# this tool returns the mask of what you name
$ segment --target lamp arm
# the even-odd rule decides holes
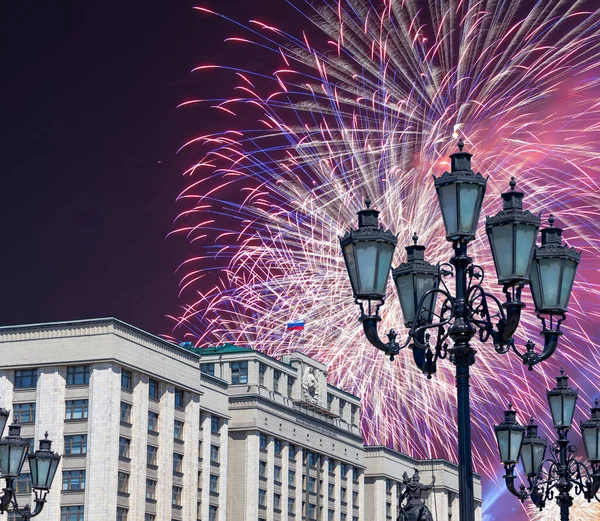
[[[434,310],[432,314],[438,317],[438,322],[427,323],[423,320],[415,321],[410,330],[409,335],[412,339],[415,346],[421,349],[425,349],[429,348],[428,337],[425,333],[428,329],[438,328],[438,331],[443,331],[443,329],[454,317],[454,308],[453,304],[454,300],[450,293],[446,289],[435,288],[424,293],[421,298],[417,309],[421,310],[426,299],[431,295],[436,294],[441,294],[446,298],[442,305],[440,313],[436,315]]]
[[[381,318],[377,316],[362,315],[359,320],[362,321],[364,333],[369,342],[375,347],[391,357],[391,360],[402,349],[408,345],[412,340],[410,335],[404,344],[400,345],[396,340],[397,333],[393,329],[387,334],[389,342],[385,343],[379,338],[377,325]]]
[[[6,487],[2,489],[3,493],[0,499],[0,514],[5,512],[11,504],[14,497],[13,478],[6,478]]]
[[[513,341],[511,345],[512,349],[528,368],[531,372],[534,365],[547,359],[554,354],[558,346],[558,338],[562,335],[562,331],[552,330],[544,330],[540,333],[544,336],[544,347],[541,353],[535,353],[535,345],[531,339],[528,340],[525,346],[525,352],[521,353],[517,348]]]
[[[507,489],[516,497],[522,502],[523,502],[529,497],[529,493],[527,492],[526,488],[522,483],[518,489],[516,488],[515,483],[516,477],[514,473],[515,464],[511,465],[505,465],[505,473],[504,477]]]

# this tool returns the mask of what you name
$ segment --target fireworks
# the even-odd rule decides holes
[[[185,145],[199,156],[186,173],[190,182],[179,198],[184,208],[176,221],[174,233],[184,234],[191,244],[191,257],[180,266],[182,299],[188,303],[176,321],[176,335],[204,346],[226,341],[251,346],[275,357],[299,349],[329,366],[329,382],[361,397],[363,405],[362,427],[366,442],[387,445],[416,457],[456,458],[454,366],[443,362],[430,383],[417,370],[408,351],[400,354],[392,364],[363,337],[337,237],[355,223],[355,213],[368,193],[386,226],[399,234],[399,245],[408,245],[413,232],[418,232],[429,262],[447,261],[450,253],[430,176],[448,169],[447,159],[460,135],[474,155],[474,167],[490,177],[482,214],[495,215],[512,174],[526,195],[525,208],[555,214],[569,243],[584,251],[558,355],[531,374],[514,355],[496,355],[490,345],[481,345],[471,381],[475,469],[493,475],[498,465],[491,425],[500,420],[507,401],[512,400],[524,423],[529,412],[546,417],[545,393],[561,365],[583,391],[600,376],[596,361],[600,353],[591,325],[599,316],[595,260],[599,252],[597,167],[600,112],[598,65],[600,12],[590,2],[425,2],[386,0],[379,8],[364,0],[296,4],[310,32],[290,32],[254,20],[245,25],[232,21],[244,34],[231,39],[232,56],[247,48],[273,69],[252,72],[241,66],[201,65],[195,73],[211,75],[217,69],[229,70],[237,85],[230,98],[190,100],[182,105],[205,103],[223,112],[223,131],[196,137]],[[470,246],[470,255],[486,269],[488,287],[500,296],[481,219],[478,237]],[[393,327],[403,335],[399,304],[390,282],[380,331]],[[541,327],[529,305],[517,335],[520,344],[530,337],[537,341]],[[285,333],[286,321],[304,317],[305,333]],[[393,265],[397,266],[406,256],[399,246]],[[217,273],[219,278],[211,289],[206,281]],[[224,16],[200,7],[204,16]]]

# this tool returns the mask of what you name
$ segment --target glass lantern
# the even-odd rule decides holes
[[[556,387],[551,390],[547,391],[547,397],[551,411],[555,429],[570,429],[578,396],[578,391],[568,387],[569,377],[564,375],[564,373],[561,369],[561,376],[556,377],[557,383]]]
[[[21,472],[29,446],[27,441],[20,437],[21,426],[17,424],[13,424],[9,426],[8,435],[0,440],[0,474],[5,478],[10,477],[14,478],[18,477]]]
[[[547,440],[539,437],[537,432],[538,426],[534,424],[533,417],[530,424],[527,427],[526,433],[522,443],[521,454],[521,460],[525,474],[529,477],[534,477],[536,476],[543,461],[547,445]]]
[[[594,406],[591,411],[591,417],[586,421],[580,423],[586,453],[588,461],[592,464],[596,464],[600,463],[600,408],[597,399]]]
[[[496,435],[501,461],[504,465],[515,465],[518,461],[525,430],[525,427],[519,424],[516,420],[516,411],[513,410],[510,404],[509,409],[504,412],[504,422],[494,427]]]
[[[48,434],[46,431],[44,439],[39,441],[39,449],[28,457],[29,461],[31,476],[32,487],[36,489],[49,490],[51,486],[59,464],[61,456],[51,451],[51,440],[48,439]]]

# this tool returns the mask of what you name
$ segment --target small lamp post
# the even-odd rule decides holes
[[[0,514],[6,513],[10,509],[19,515],[22,519],[27,520],[38,515],[43,510],[46,500],[46,496],[52,484],[61,456],[51,451],[51,441],[46,438],[40,441],[40,449],[28,456],[34,492],[34,499],[35,507],[33,512],[28,504],[20,508],[16,500],[16,492],[14,488],[14,482],[21,473],[27,455],[29,443],[20,436],[21,427],[16,422],[9,426],[8,435],[0,440],[0,477],[6,480],[6,485],[0,498]],[[8,411],[0,408],[0,437],[8,417]]]
[[[509,191],[502,194],[503,208],[497,215],[486,218],[486,229],[499,282],[503,286],[504,303],[482,286],[484,272],[468,255],[468,245],[475,237],[488,180],[471,169],[472,154],[463,150],[464,144],[461,139],[458,143],[459,151],[451,155],[451,170],[433,180],[445,228],[445,236],[455,251],[449,262],[435,266],[425,261],[425,246],[417,244],[417,236],[413,236],[414,244],[406,247],[407,261],[393,270],[392,275],[401,305],[405,326],[411,328],[404,343],[396,342],[397,333],[392,329],[387,334],[388,342],[381,340],[377,328],[385,298],[386,285],[397,240],[396,235],[380,226],[377,211],[371,208],[371,200],[366,198],[366,208],[358,212],[359,226],[339,238],[355,301],[360,307],[360,321],[368,341],[393,359],[403,347],[411,346],[416,366],[429,378],[436,372],[438,359],[448,358],[456,367],[458,416],[459,508],[460,521],[474,521],[475,507],[473,492],[469,389],[470,366],[475,363],[475,349],[469,344],[476,334],[483,343],[491,339],[497,353],[515,352],[530,369],[553,354],[557,346],[580,254],[561,245],[560,229],[553,227],[553,217],[548,228],[542,232],[542,246],[536,248],[535,241],[541,218],[523,209],[523,192],[515,190],[516,182],[511,178]],[[518,326],[524,304],[521,299],[522,289],[530,280],[538,317],[542,320],[544,348],[536,353],[534,342],[529,341],[524,351],[517,349],[512,337]],[[455,288],[453,294],[443,279],[454,276]]]
[[[569,521],[569,510],[573,503],[572,490],[577,494],[582,493],[589,503],[594,498],[600,501],[597,494],[600,489],[600,455],[598,451],[598,442],[600,438],[600,410],[597,399],[589,420],[581,423],[582,431],[589,467],[576,458],[576,449],[566,437],[570,429],[578,392],[568,387],[568,377],[561,372],[555,388],[547,392],[548,400],[558,439],[551,447],[550,457],[545,459],[547,441],[539,437],[537,433],[538,426],[531,421],[519,450],[524,472],[527,477],[528,485],[521,484],[518,490],[515,486],[516,477],[514,471],[517,461],[513,453],[509,459],[504,456],[505,446],[497,432],[512,432],[520,427],[512,410],[505,411],[505,421],[495,427],[501,456],[501,461],[505,469],[505,482],[508,490],[523,502],[529,497],[541,511],[545,506],[546,501],[555,497],[560,509],[560,521]],[[507,415],[510,415],[512,422],[507,426]]]

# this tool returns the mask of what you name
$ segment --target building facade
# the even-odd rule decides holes
[[[436,484],[426,499],[436,521],[457,519],[457,467],[442,460],[420,462],[382,447],[364,447],[360,431],[360,399],[328,384],[325,366],[298,352],[277,360],[256,351],[229,345],[199,350],[175,345],[115,319],[91,320],[0,328],[0,406],[10,410],[22,426],[22,437],[29,440],[31,449],[47,430],[55,451],[63,455],[48,501],[39,521],[273,521],[288,520],[351,521],[384,521],[397,518],[403,473],[419,468],[423,476],[436,474]],[[16,484],[20,505],[30,501],[27,463]],[[481,502],[479,481],[475,494]]]

